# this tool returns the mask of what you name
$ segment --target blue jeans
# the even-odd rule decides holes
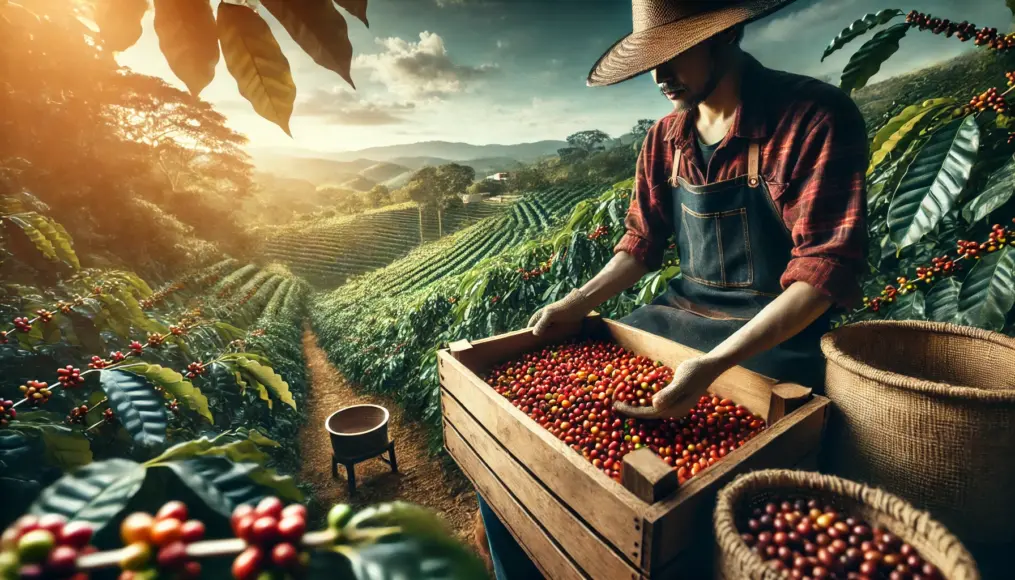
[[[481,515],[486,532],[491,558],[494,568],[496,580],[540,580],[544,578],[538,569],[525,552],[515,540],[510,532],[498,518],[478,493],[477,495]]]

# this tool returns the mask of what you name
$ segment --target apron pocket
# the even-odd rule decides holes
[[[689,251],[689,259],[683,270],[683,276],[696,282],[711,286],[729,288],[749,288],[754,282],[754,275],[748,222],[747,209],[743,208],[718,212],[698,213],[681,203],[681,235]]]

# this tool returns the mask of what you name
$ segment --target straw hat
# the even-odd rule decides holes
[[[616,42],[595,64],[588,75],[587,86],[604,86],[618,83],[653,69],[701,42],[733,26],[762,18],[795,0],[633,0],[633,32]]]

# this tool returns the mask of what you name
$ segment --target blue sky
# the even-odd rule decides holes
[[[374,146],[433,140],[460,141],[479,144],[561,139],[578,130],[601,129],[614,136],[625,133],[640,118],[657,118],[670,111],[670,103],[656,90],[648,74],[611,87],[586,88],[585,79],[590,67],[605,49],[631,29],[630,0],[371,0],[368,8],[369,28],[351,16],[347,17],[355,55],[352,72],[357,91],[302,53],[279,24],[266,15],[289,60],[299,92],[291,125],[292,140],[277,127],[255,115],[221,62],[214,81],[201,95],[228,116],[230,125],[250,138],[252,146],[318,151],[342,151]],[[769,66],[835,81],[859,40],[820,63],[821,52],[831,38],[858,16],[892,6],[879,0],[799,0],[783,10],[748,27],[743,47]],[[913,31],[902,41],[901,49],[871,82],[974,50],[973,45],[923,32]],[[911,0],[898,8],[916,10],[1007,30],[1013,16],[1002,0]],[[149,12],[141,42],[117,57],[120,63],[142,73],[159,76],[183,89],[160,55]]]

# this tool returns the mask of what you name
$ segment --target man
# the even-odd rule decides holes
[[[659,268],[671,234],[677,245],[682,273],[659,298],[620,321],[671,339],[704,353],[677,366],[672,383],[653,396],[651,408],[614,405],[618,413],[641,418],[682,416],[721,373],[738,364],[770,377],[822,390],[825,364],[818,343],[837,310],[856,305],[860,296],[859,278],[866,264],[865,175],[868,152],[864,121],[853,101],[836,87],[803,76],[767,69],[739,47],[744,25],[789,3],[793,0],[725,0],[719,1],[633,0],[634,31],[610,48],[594,66],[587,81],[590,86],[612,85],[651,70],[659,89],[675,108],[649,130],[639,157],[625,233],[608,265],[588,283],[532,316],[535,335],[557,322],[581,319],[597,306],[638,282],[646,273]],[[538,572],[484,502],[480,501],[498,579],[538,577]]]

